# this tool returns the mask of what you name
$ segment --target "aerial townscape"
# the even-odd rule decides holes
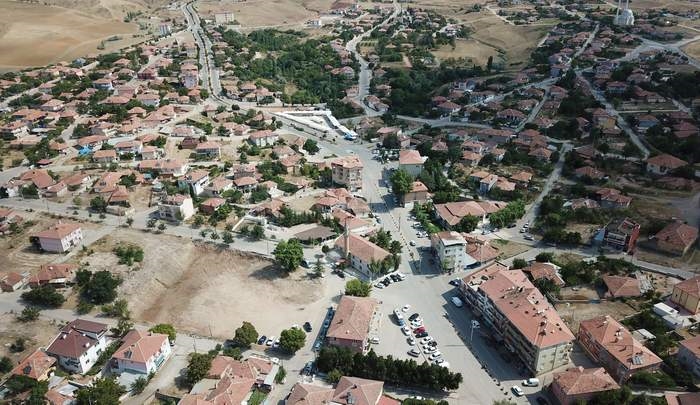
[[[0,0],[0,404],[59,405],[141,405],[700,405],[700,1],[691,0]]]

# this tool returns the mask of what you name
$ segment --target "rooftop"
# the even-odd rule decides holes
[[[342,296],[338,305],[337,309],[327,332],[326,336],[330,338],[365,341],[369,332],[370,323],[378,303],[374,298],[366,297],[362,297]]]

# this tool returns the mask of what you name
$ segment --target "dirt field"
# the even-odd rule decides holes
[[[29,66],[39,66],[62,60],[69,60],[78,56],[99,52],[96,48],[103,40],[108,50],[118,48],[141,40],[132,36],[138,32],[138,25],[125,23],[120,19],[106,18],[98,15],[106,13],[91,14],[73,9],[46,6],[42,4],[33,4],[21,3],[9,0],[0,0],[0,70],[18,69]],[[106,41],[106,39],[115,35],[121,36],[122,40],[116,41]]]
[[[197,3],[197,9],[203,15],[213,18],[215,13],[224,12],[233,12],[235,20],[245,28],[287,25],[303,25],[310,19],[318,17],[322,11],[328,10],[333,2],[332,0],[313,0],[309,1],[289,0],[253,0],[242,2],[224,2],[216,0],[204,0]]]
[[[24,212],[19,214],[25,218],[25,221],[32,221],[36,223],[26,228],[20,234],[0,237],[0,255],[2,263],[0,275],[4,274],[4,272],[16,272],[20,273],[37,271],[41,264],[56,262],[62,255],[47,253],[39,253],[29,245],[29,235],[45,229],[57,221],[46,217],[34,215],[31,213]]]
[[[58,325],[42,319],[33,322],[25,323],[16,322],[14,314],[0,314],[0,356],[9,356],[15,364],[20,361],[39,347],[47,345],[58,330]],[[9,346],[19,338],[25,338],[25,350],[18,353],[10,353]]]
[[[325,279],[310,279],[300,270],[287,277],[270,261],[229,250],[223,250],[211,245],[196,245],[187,240],[164,235],[154,236],[133,230],[121,229],[90,246],[96,252],[81,261],[88,261],[92,270],[106,269],[122,275],[124,282],[120,288],[120,296],[128,298],[134,319],[150,323],[171,322],[180,330],[228,339],[243,320],[252,321],[260,333],[276,334],[293,323],[302,323],[307,320],[296,314],[303,309],[322,310],[328,302],[321,300]],[[139,244],[145,252],[144,262],[130,269],[123,265],[118,265],[112,250],[119,242]]]
[[[500,260],[516,256],[529,250],[530,248],[529,246],[515,242],[504,240],[499,239],[495,239],[491,242],[493,247],[495,247],[499,250],[499,254],[498,259]]]
[[[700,41],[694,41],[696,42],[692,42],[681,49],[685,52],[691,57],[696,59],[700,59]]]
[[[497,49],[494,48],[472,39],[468,39],[466,40],[457,40],[454,51],[450,45],[444,45],[432,53],[441,61],[450,58],[465,58],[467,62],[479,65],[486,65],[489,56],[493,56],[495,61],[499,54]]]
[[[554,305],[561,317],[573,332],[577,333],[580,321],[603,315],[609,315],[617,320],[638,312],[627,304],[617,301],[605,301],[598,304],[584,304],[574,303],[570,304],[566,303]]]

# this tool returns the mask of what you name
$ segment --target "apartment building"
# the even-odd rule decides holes
[[[616,250],[626,252],[630,252],[634,250],[640,231],[640,224],[637,223],[628,218],[613,220],[606,227],[603,242],[603,246]]]
[[[83,374],[87,372],[97,361],[101,353],[105,350],[107,345],[106,336],[108,329],[107,325],[80,319],[76,319],[65,326],[49,346],[46,350],[46,354],[56,357],[60,366],[66,370],[76,373]]]
[[[580,322],[578,338],[580,344],[591,358],[602,365],[618,381],[623,382],[627,380],[634,374],[640,371],[657,371],[663,361],[640,342],[636,340],[626,328],[610,316],[605,315]]]
[[[463,279],[460,288],[461,294],[474,313],[479,317],[495,338],[522,361],[534,376],[559,368],[568,364],[574,336],[552,306],[521,270],[510,270],[504,265],[497,263],[473,273]]]
[[[332,174],[332,181],[337,184],[344,185],[350,192],[361,190],[362,188],[362,175],[363,165],[358,156],[347,156],[346,157],[338,158],[331,162]]]
[[[693,314],[696,314],[700,312],[700,275],[686,280],[685,280],[674,285],[670,301],[682,307]]]
[[[700,376],[700,336],[695,336],[695,337],[686,339],[680,342],[679,345],[677,357],[679,362],[687,367],[687,369],[697,376]]]
[[[454,231],[445,231],[436,233],[431,236],[431,246],[438,260],[438,264],[442,266],[442,270],[446,272],[452,272],[464,269],[469,264],[469,257],[466,252],[467,242],[463,236],[459,233]]]

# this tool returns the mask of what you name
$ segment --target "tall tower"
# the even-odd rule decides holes
[[[626,0],[625,5],[623,10],[622,7],[622,0],[618,0],[618,4],[616,12],[616,15],[614,19],[614,24],[621,26],[634,26],[634,16],[632,11],[629,7],[629,0]]]

